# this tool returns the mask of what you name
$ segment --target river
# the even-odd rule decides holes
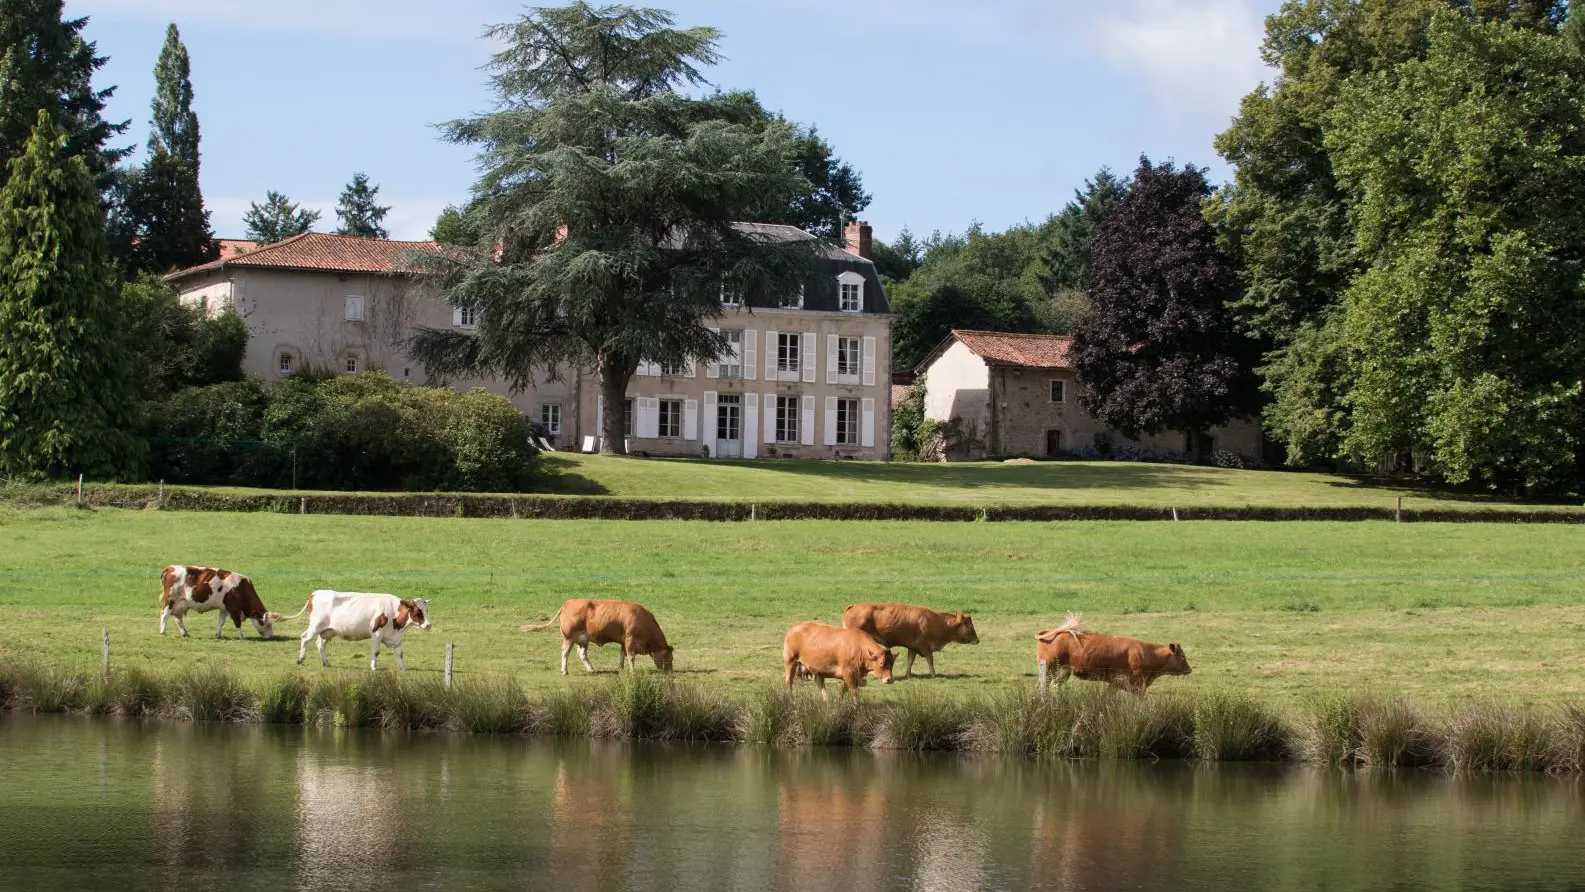
[[[1585,890],[1585,787],[1579,779],[1513,775],[1454,778],[1431,772],[1366,773],[1286,766],[1080,763],[726,747],[670,747],[256,726],[203,725],[0,715],[0,890],[353,890],[484,889],[627,890],[1123,890]]]

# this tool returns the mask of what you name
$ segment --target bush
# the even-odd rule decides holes
[[[529,441],[529,424],[507,399],[476,389],[460,394],[444,388],[406,387],[382,372],[324,378],[302,373],[275,384],[252,380],[181,390],[150,406],[146,434],[152,448],[152,478],[178,483],[279,488],[296,484],[303,488],[341,490],[407,490],[522,491],[532,486],[535,452]]]

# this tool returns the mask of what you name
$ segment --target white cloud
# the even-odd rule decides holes
[[[1234,114],[1240,98],[1272,75],[1258,54],[1264,36],[1263,15],[1255,0],[1122,0],[1092,25],[1100,54],[1115,68],[1133,73],[1148,83],[1167,109],[1196,113]]]

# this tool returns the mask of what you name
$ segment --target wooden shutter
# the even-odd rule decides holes
[[[463,311],[460,307],[453,309],[453,325],[461,328],[463,319],[462,317]]]
[[[635,421],[635,437],[640,438],[648,438],[652,439],[658,437],[658,415],[659,399],[652,397],[637,397],[635,407],[637,417]]]
[[[765,381],[777,381],[778,369],[778,332],[774,330],[767,330],[765,334]]]
[[[875,399],[865,397],[862,401],[861,415],[862,419],[861,426],[861,447],[873,447],[875,443],[875,433],[874,429],[875,415]]]
[[[839,350],[839,336],[835,334],[827,334],[827,359],[826,384],[838,384]]]
[[[716,458],[717,404],[717,391],[704,391],[703,398],[704,427],[701,438],[701,445],[708,448],[709,457]]]
[[[776,393],[766,393],[764,399],[764,442],[768,444],[777,442],[776,431],[777,410],[778,406]]]
[[[698,401],[691,399],[684,400],[683,438],[687,440],[698,440]]]
[[[814,383],[817,379],[817,335],[813,332],[804,332],[802,336],[802,347],[800,364],[803,383]]]
[[[837,397],[829,396],[825,398],[824,423],[824,445],[837,445]]]
[[[755,380],[757,375],[758,349],[758,331],[753,329],[744,330],[741,345],[740,365],[742,377],[746,380]]]
[[[743,395],[743,415],[741,421],[741,453],[743,458],[757,458],[759,399],[758,394],[748,393]]]
[[[801,397],[800,422],[801,441],[803,445],[815,445],[815,397],[811,395],[805,395]]]
[[[865,336],[862,340],[862,386],[873,386],[876,382],[876,357],[877,339],[873,336]]]
[[[708,379],[715,379],[719,377],[720,365],[717,361],[711,361],[706,364],[705,371],[705,377]],[[712,326],[709,330],[714,334],[720,334],[720,329]],[[692,371],[690,368],[690,377],[692,377]]]

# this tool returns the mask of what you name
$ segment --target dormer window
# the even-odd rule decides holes
[[[797,292],[789,295],[784,298],[781,304],[783,308],[801,309],[804,307],[805,293],[805,286],[800,282]]]
[[[839,308],[842,312],[857,313],[863,311],[864,299],[863,300],[864,280],[862,275],[849,271],[838,276],[839,296]]]
[[[720,291],[720,301],[722,306],[730,308],[737,307],[741,307],[743,303],[741,292],[731,289],[723,282]]]

